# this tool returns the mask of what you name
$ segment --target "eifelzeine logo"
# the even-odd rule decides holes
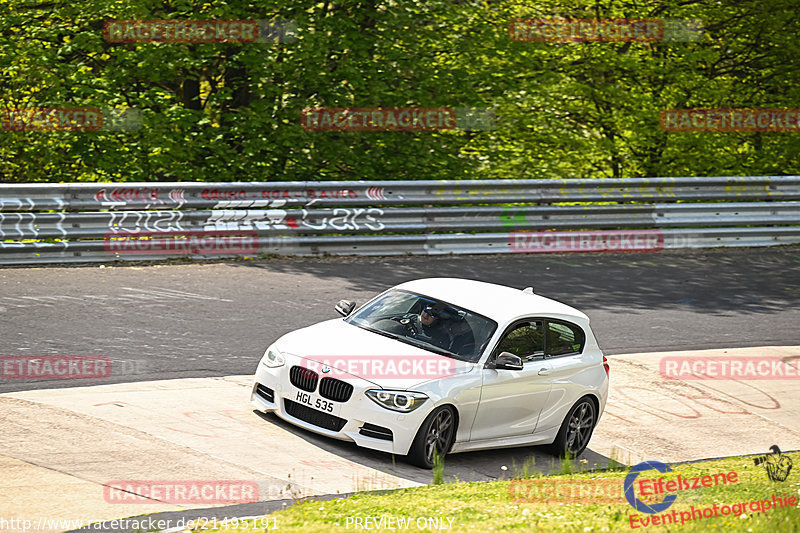
[[[788,477],[794,463],[789,456],[781,454],[780,448],[776,445],[770,447],[771,454],[761,456],[754,458],[754,466],[763,465],[766,471],[770,480],[777,482],[784,482]]]
[[[660,114],[660,125],[663,130],[669,132],[800,132],[800,109],[773,109],[769,108],[759,109],[731,108],[701,109],[671,109],[663,110]]]
[[[656,19],[568,19],[546,18],[540,19],[512,20],[509,24],[509,34],[511,39],[515,41],[532,42],[618,42],[629,41],[648,42],[661,41],[664,37],[664,22]]]
[[[456,128],[456,114],[452,108],[305,108],[301,114],[301,125],[304,129],[312,131],[419,131],[450,130]]]
[[[116,43],[141,43],[158,42],[181,43],[253,43],[260,37],[260,27],[257,20],[211,20],[106,20],[104,24],[104,37],[107,42]]]

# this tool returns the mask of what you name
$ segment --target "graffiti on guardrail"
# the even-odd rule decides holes
[[[120,187],[111,189],[102,188],[93,195],[93,199],[101,206],[107,208],[123,207],[133,205],[145,207],[162,205],[175,207],[179,209],[190,200],[205,204],[210,208],[241,207],[280,207],[290,202],[296,204],[312,204],[317,201],[326,200],[356,199],[361,197],[358,191],[351,188],[332,189],[324,188],[300,188],[296,189],[284,188],[248,189],[208,188],[189,196],[184,188],[168,189],[152,187]],[[365,196],[370,199],[385,199],[383,187],[369,187]]]
[[[520,192],[512,189],[481,188],[467,189],[448,189],[442,188],[440,189],[435,189],[431,192],[441,200],[454,200],[467,202],[478,201],[484,201],[489,198],[495,199],[498,196],[507,196],[509,201],[518,201]]]
[[[126,187],[108,189],[102,188],[94,195],[94,199],[102,205],[109,207],[140,203],[145,205],[168,204],[173,204],[179,207],[185,203],[184,189],[174,189],[167,191],[159,188],[151,187],[140,187],[136,188]]]
[[[204,189],[199,196],[204,200],[218,200],[217,207],[223,207],[225,202],[262,202],[266,199],[271,200],[304,200],[308,201],[322,199],[353,199],[359,197],[358,191],[348,188],[332,190],[324,189],[285,189],[270,189],[251,191],[244,190]]]
[[[502,222],[502,226],[512,226],[525,224],[526,220],[526,214],[513,207],[507,206],[503,208],[503,213],[499,217]]]
[[[313,210],[301,209],[292,210],[276,209],[246,209],[207,211],[202,216],[185,211],[111,211],[94,220],[82,222],[86,232],[104,231],[106,240],[112,235],[120,236],[126,234],[139,235],[143,231],[149,234],[177,232],[218,231],[248,230],[253,231],[301,230],[325,231],[382,231],[387,226],[380,220],[384,215],[383,208],[340,208]],[[13,238],[67,238],[72,229],[82,224],[70,220],[65,213],[50,214],[47,219],[37,218],[32,213],[0,213],[0,237]]]
[[[262,252],[305,255],[336,254],[373,254],[592,252],[654,252],[663,249],[768,245],[800,243],[800,176],[751,177],[507,180],[479,180],[343,182],[177,183],[31,184],[4,186],[0,192],[0,264],[17,264],[71,261],[107,261],[109,255],[104,239],[118,248],[132,249],[145,243],[119,243],[120,236],[146,232],[163,234],[198,231],[252,231],[260,234],[259,245]],[[186,235],[162,241],[166,249],[175,244],[192,251],[198,249]],[[394,234],[387,239],[377,233],[389,230]],[[195,244],[207,245],[209,239],[195,240]],[[116,252],[111,259],[127,259]],[[639,230],[610,228],[653,228]]]
[[[331,229],[332,230],[359,230],[363,228],[373,231],[378,231],[382,230],[386,227],[380,219],[384,214],[383,210],[379,208],[337,208],[332,210],[330,217],[324,216],[315,221],[309,220],[309,212],[303,208],[299,223],[304,227],[317,230]]]
[[[229,229],[233,227],[240,229],[291,229],[332,230],[341,231],[366,229],[373,231],[381,231],[386,227],[380,219],[384,214],[384,210],[379,208],[335,208],[328,210],[310,211],[306,209],[292,210],[266,210],[262,211],[248,210],[227,210],[212,213],[206,221],[205,229]]]
[[[108,222],[108,228],[115,232],[137,232],[143,230],[154,232],[182,231],[186,228],[182,227],[181,222],[184,216],[184,212],[180,211],[121,211],[117,212],[110,212],[110,219]]]

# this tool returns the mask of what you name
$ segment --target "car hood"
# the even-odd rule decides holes
[[[340,379],[357,378],[366,380],[382,388],[404,390],[426,381],[470,372],[476,364],[456,360],[379,334],[348,323],[341,319],[333,319],[288,333],[275,342],[275,347],[283,354],[299,360],[299,364],[315,370],[323,377],[335,377]]]

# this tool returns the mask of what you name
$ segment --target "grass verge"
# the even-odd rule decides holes
[[[751,501],[772,500],[773,496],[800,499],[800,453],[787,454],[796,466],[784,482],[770,481],[764,467],[754,465],[753,457],[734,457],[672,466],[672,473],[661,474],[654,470],[641,472],[634,486],[636,495],[642,499],[638,481],[663,477],[664,481],[697,478],[735,471],[735,482],[676,491],[676,500],[668,509],[658,514],[640,513],[625,501],[622,488],[628,470],[565,474],[542,477],[533,474],[527,479],[433,485],[384,493],[359,493],[344,499],[302,502],[270,515],[267,520],[231,523],[212,528],[210,523],[204,531],[237,532],[267,531],[298,532],[330,532],[380,530],[433,531],[544,531],[551,532],[680,531],[798,532],[800,528],[800,507],[792,506],[753,511]],[[712,507],[718,505],[718,516],[696,518],[681,524],[681,514]],[[672,515],[674,510],[678,522],[667,525],[642,525],[656,516]],[[723,516],[724,506],[728,506],[732,512]],[[664,495],[660,494],[651,501],[660,502]]]

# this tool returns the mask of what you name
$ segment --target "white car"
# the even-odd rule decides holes
[[[431,469],[435,455],[505,447],[548,445],[555,454],[576,457],[584,451],[607,401],[610,370],[590,328],[588,316],[569,306],[535,294],[531,288],[520,290],[484,282],[447,278],[413,280],[385,291],[354,311],[355,303],[342,299],[335,309],[344,316],[290,332],[268,347],[257,368],[250,400],[257,411],[270,412],[295,425],[326,436],[355,442],[359,446],[407,456],[410,463]]]

